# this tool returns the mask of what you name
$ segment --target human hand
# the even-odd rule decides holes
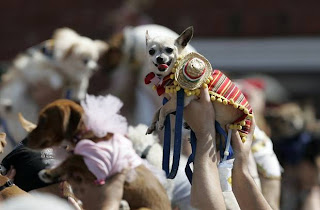
[[[195,133],[197,137],[198,141],[206,138],[202,138],[213,132],[215,132],[215,111],[212,104],[208,90],[208,88],[202,88],[201,91],[200,96],[198,100],[192,100],[189,105],[186,106],[184,110],[184,119]]]
[[[82,201],[84,209],[107,209],[109,210],[118,209],[123,196],[123,188],[125,180],[127,175],[128,169],[124,169],[123,171],[119,173],[108,179],[104,185],[97,186],[92,182],[84,181],[84,180],[81,174],[76,175],[74,178],[70,178],[68,181],[71,185],[74,192],[74,195]],[[82,181],[79,182],[80,178]]]
[[[232,132],[231,142],[235,157],[234,165],[234,169],[240,168],[246,170],[248,169],[249,158],[249,154],[250,154],[253,137],[253,135],[256,125],[255,120],[253,117],[249,133],[248,134],[245,142],[242,142],[241,138],[238,132],[238,131],[233,129]]]
[[[105,193],[107,196],[106,205],[104,206],[115,206],[118,210],[119,206],[119,205],[123,197],[123,189],[124,183],[126,179],[127,174],[129,170],[130,169],[124,169],[123,171],[106,180],[105,186]]]

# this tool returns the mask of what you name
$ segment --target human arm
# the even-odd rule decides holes
[[[272,209],[267,202],[251,176],[248,167],[249,155],[251,148],[253,133],[255,126],[255,121],[253,120],[250,131],[248,135],[247,139],[243,144],[238,131],[234,130],[232,132],[232,144],[235,156],[234,166],[232,172],[232,188],[239,205],[241,209],[254,210],[267,210]]]
[[[215,124],[215,113],[209,96],[208,89],[201,89],[200,100],[194,100],[185,108],[184,115],[185,120],[195,133],[197,138],[197,145],[194,166],[191,193],[191,204],[198,209],[226,209],[220,184],[219,178],[219,174],[217,166],[216,139]]]

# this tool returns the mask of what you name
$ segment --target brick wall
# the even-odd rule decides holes
[[[248,0],[244,1],[236,0],[220,1],[222,0],[203,0],[199,1],[183,0],[159,0],[154,2],[153,7],[146,12],[155,23],[162,24],[167,26],[179,32],[183,30],[186,26],[194,25],[195,29],[195,35],[198,37],[220,37],[224,36],[228,37],[267,36],[285,36],[289,35],[294,36],[309,36],[320,35],[320,14],[318,10],[320,7],[320,1],[312,0],[281,0],[258,1]],[[115,0],[44,0],[34,0],[30,1],[24,0],[1,1],[0,14],[0,25],[1,29],[0,38],[0,61],[9,60],[20,51],[28,47],[47,39],[52,33],[55,28],[65,26],[73,28],[80,33],[91,37],[104,39],[110,35],[112,28],[108,21],[111,11],[120,6],[120,2]]]

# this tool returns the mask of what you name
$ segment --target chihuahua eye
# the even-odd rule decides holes
[[[151,49],[150,48],[149,53],[151,56],[155,54],[155,49]]]
[[[173,49],[168,47],[164,49],[166,50],[165,51],[168,53],[172,53],[173,51]]]
[[[82,61],[86,66],[89,61],[89,58],[86,58],[82,59]]]

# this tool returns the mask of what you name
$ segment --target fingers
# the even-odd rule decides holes
[[[233,129],[232,130],[232,134],[231,139],[232,139],[231,141],[232,145],[234,148],[234,149],[238,150],[241,146],[241,144],[243,144],[241,140],[241,138],[237,130]]]
[[[253,116],[251,123],[249,134],[251,137],[253,135],[256,125],[255,119]]]
[[[125,182],[129,168],[126,168],[124,169],[119,173],[110,178],[109,184],[110,182],[110,184],[113,183],[117,183],[121,184],[121,183],[123,184]]]
[[[208,88],[201,88],[200,91],[201,91],[200,94],[200,101],[203,102],[210,102],[210,96],[208,90]]]

